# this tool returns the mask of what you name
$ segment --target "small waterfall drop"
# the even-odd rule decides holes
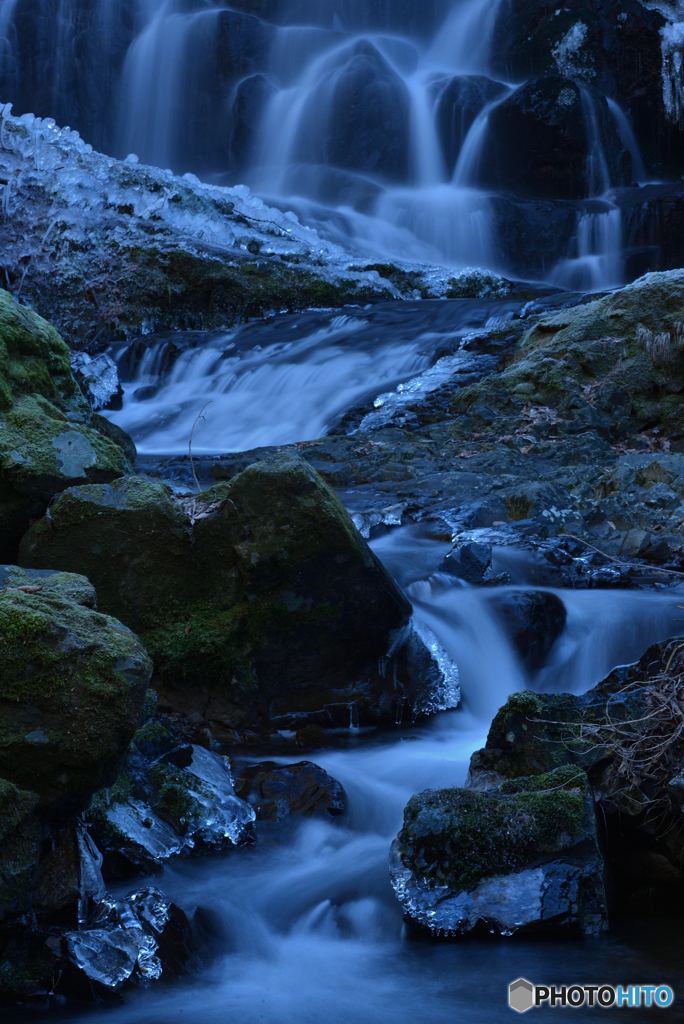
[[[601,211],[584,213],[579,217],[576,239],[577,256],[561,262],[553,271],[549,279],[560,287],[580,291],[597,291],[603,288],[617,287],[623,283],[623,273],[624,269],[622,215],[618,207]]]

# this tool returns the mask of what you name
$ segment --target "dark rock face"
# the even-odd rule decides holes
[[[369,42],[361,41],[339,56],[336,60],[305,118],[308,128],[296,147],[296,158],[309,163],[331,164],[340,168],[377,173],[394,180],[405,180],[408,172],[408,140],[409,102],[405,85],[378,51]]]
[[[393,684],[378,677],[376,663],[388,651],[393,633],[407,623],[411,608],[354,527],[335,495],[299,456],[284,453],[253,465],[227,485],[221,484],[182,509],[162,485],[142,478],[126,478],[110,486],[70,489],[53,506],[54,535],[38,523],[23,541],[23,561],[28,565],[79,565],[99,587],[99,605],[136,629],[154,659],[162,702],[186,713],[196,712],[238,727],[269,719],[284,725],[328,708],[342,708],[347,725],[350,703],[372,717],[394,714]]]
[[[647,167],[654,177],[679,177],[684,141],[680,125],[668,118],[663,99],[661,39],[660,30],[665,22],[662,14],[634,1],[599,0],[588,5],[582,0],[571,0],[558,10],[538,0],[529,0],[522,4],[502,5],[495,46],[496,62],[514,80],[562,72],[613,98],[629,114]]]
[[[345,796],[341,785],[321,768],[308,760],[290,765],[279,765],[274,762],[263,762],[245,767],[241,772],[236,784],[238,794],[255,807],[258,820],[281,821],[293,815],[328,818],[340,816],[345,810]]]
[[[256,74],[244,79],[238,84],[232,108],[232,126],[230,140],[230,154],[232,164],[237,171],[245,170],[253,156],[259,141],[258,127],[268,100],[273,95],[275,88],[263,74]]]
[[[606,102],[575,82],[559,76],[531,79],[497,106],[489,115],[489,133],[480,171],[486,183],[518,195],[540,199],[576,200],[600,193],[609,185],[630,184],[631,167],[622,158],[622,146],[615,126],[610,117]],[[594,165],[592,154],[595,144],[590,128],[593,119],[596,123],[596,132],[606,143],[607,166],[604,171]],[[604,183],[602,173],[609,179]]]
[[[490,603],[501,620],[505,628],[527,669],[533,671],[543,665],[553,645],[563,629],[566,619],[566,611],[562,600],[553,593],[541,591],[509,591],[503,594],[493,596]]]
[[[518,932],[567,930],[596,935],[607,928],[606,903],[595,816],[584,772],[562,768],[536,778],[520,778],[493,793],[462,789],[427,791],[412,798],[404,811],[404,826],[393,846],[391,860],[392,883],[409,921],[428,929],[437,937],[492,931],[508,935]]]
[[[455,77],[440,87],[437,103],[437,124],[448,173],[452,176],[463,143],[478,114],[489,104],[506,91],[504,86],[485,77],[472,75]]]

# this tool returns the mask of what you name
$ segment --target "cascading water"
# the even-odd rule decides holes
[[[395,305],[366,310],[350,309],[342,315],[311,312],[242,327],[230,333],[195,337],[200,343],[178,353],[178,337],[147,342],[141,354],[137,343],[122,345],[114,352],[126,393],[122,410],[108,414],[114,421],[135,436],[140,453],[186,453],[191,427],[201,407],[209,400],[205,422],[193,440],[196,453],[236,451],[321,437],[346,410],[429,368],[437,351],[453,352],[453,361],[483,373],[491,368],[491,359],[458,351],[463,335],[491,317],[510,317],[516,303],[472,301],[454,304],[424,302],[397,310]]]
[[[552,259],[510,241],[510,225],[501,225],[502,207],[495,192],[481,183],[491,178],[490,114],[520,87],[491,69],[499,27],[509,8],[499,0],[428,0],[423,9],[337,0],[328,5],[282,0],[261,4],[258,18],[243,0],[227,8],[214,0],[137,0],[130,5],[61,0],[58,15],[45,0],[35,0],[41,16],[30,21],[26,0],[6,0],[0,11],[0,91],[16,104],[76,125],[98,147],[231,184],[242,181],[274,205],[293,210],[320,233],[362,259],[426,262],[457,267],[469,265],[542,277],[556,263],[555,282],[594,288],[614,286],[622,281],[621,239],[608,206],[605,226],[595,209],[578,209],[576,238],[557,241]],[[616,160],[606,158],[607,135],[631,157],[634,178],[647,179],[629,119],[613,99],[606,102],[579,78],[587,142],[586,198],[601,196],[616,183]],[[528,248],[531,237],[524,203],[516,199],[516,234]],[[79,36],[78,62],[69,61],[70,39]],[[517,160],[515,151],[502,151],[497,160]],[[577,73],[571,60],[564,73]]]
[[[428,726],[415,726],[370,743],[350,730],[348,748],[316,753],[315,761],[344,786],[348,807],[345,817],[334,822],[310,821],[269,834],[272,842],[219,859],[187,861],[166,869],[158,884],[184,908],[206,907],[218,928],[213,963],[182,985],[140,992],[124,1006],[107,1011],[111,1024],[158,1024],[177,1019],[192,1024],[217,1024],[221,1021],[346,1024],[351,1018],[361,1024],[416,1023],[440,1024],[457,1018],[477,1024],[504,1019],[508,983],[519,976],[579,981],[586,985],[645,973],[645,947],[623,935],[589,944],[556,940],[441,944],[408,942],[403,934],[400,909],[388,882],[388,847],[401,825],[403,807],[414,792],[464,783],[471,752],[483,745],[491,717],[510,693],[527,687],[583,693],[615,664],[628,661],[651,642],[667,637],[678,614],[675,596],[615,593],[609,603],[602,594],[556,591],[567,607],[568,622],[545,665],[536,675],[526,672],[492,610],[486,592],[434,571],[450,545],[410,528],[387,533],[372,546],[411,597],[418,615],[428,624],[450,656],[458,658],[463,695],[463,707],[434,717]],[[601,1011],[601,1019],[618,1022],[624,1015],[616,1008]],[[79,1012],[77,1020],[85,1024],[99,1020],[99,1015]],[[662,980],[662,963],[655,957],[657,979]]]

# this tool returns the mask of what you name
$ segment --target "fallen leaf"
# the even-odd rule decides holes
[[[188,625],[185,629],[184,631],[186,636],[188,635],[191,629],[191,625]]]

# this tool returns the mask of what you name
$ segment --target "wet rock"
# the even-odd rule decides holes
[[[68,489],[52,507],[53,535],[43,523],[34,526],[22,543],[22,562],[29,566],[66,566],[87,573],[98,589],[99,607],[134,627],[155,661],[156,685],[163,706],[241,728],[270,718],[285,727],[331,708],[347,709],[356,703],[362,716],[394,715],[393,684],[377,676],[377,660],[387,653],[395,633],[407,624],[411,608],[383,567],[357,532],[335,494],[297,454],[283,453],[254,464],[232,480],[180,505],[162,484],[143,478],[125,478],[110,485]],[[377,710],[387,689],[387,706]]]
[[[681,311],[684,306],[684,278],[681,271],[649,274],[611,296],[559,312],[542,315],[522,338],[513,361],[503,372],[460,390],[453,397],[454,410],[463,417],[464,436],[468,436],[477,420],[475,410],[484,403],[495,411],[501,428],[533,438],[546,430],[558,437],[576,433],[603,437],[615,443],[642,430],[658,428],[674,438],[684,434],[684,418],[675,391],[684,351],[678,339]],[[653,350],[653,338],[661,338],[662,350]]]
[[[41,317],[15,302],[6,291],[0,292],[0,561],[14,561],[20,538],[32,519],[44,514],[47,504],[56,492],[71,484],[110,480],[130,471],[130,465],[121,447],[107,436],[92,429],[92,413],[71,373],[69,351],[59,335]]]
[[[435,936],[450,936],[491,931],[507,935],[518,932],[562,930],[594,935],[606,930],[607,922],[602,860],[599,848],[594,810],[585,774],[576,768],[561,768],[550,773],[505,784],[497,794],[458,788],[426,792],[413,797],[405,809],[403,826],[391,853],[391,879],[408,921],[428,929]]]
[[[223,851],[253,841],[254,810],[236,795],[228,759],[194,744],[176,747],[159,757],[147,757],[140,751],[145,745],[145,733],[160,723],[149,723],[137,733],[123,772],[112,789],[96,795],[87,815],[95,842],[104,855],[103,869],[106,878],[128,877],[138,872],[151,873],[170,859],[195,853]]]
[[[23,790],[5,779],[0,779],[0,923],[11,914],[23,914],[30,910],[34,883],[39,856],[42,831],[39,819],[33,812],[38,802],[37,794]]]
[[[258,820],[281,821],[293,815],[329,818],[344,814],[346,804],[344,792],[340,784],[321,768],[308,760],[290,765],[279,765],[274,762],[263,762],[243,767],[236,783],[236,789],[240,796],[255,807]]]
[[[541,667],[544,663],[555,642],[565,626],[566,610],[562,600],[555,594],[545,591],[510,591],[504,594],[493,596],[490,600],[490,606],[494,609],[527,669],[533,671]]]
[[[482,109],[505,91],[505,86],[486,77],[469,75],[454,77],[441,87],[437,104],[437,124],[449,174],[453,174],[462,145],[475,119]]]
[[[590,154],[595,143],[587,127],[587,120],[594,119],[601,134],[609,143],[606,149],[610,164],[608,184],[630,184],[631,166],[627,153],[625,166],[621,166],[622,147],[617,130],[604,98],[595,95],[586,87],[564,77],[549,75],[528,81],[492,110],[489,116],[489,130],[482,160],[482,175],[488,184],[514,194],[544,199],[580,200],[589,195],[598,195],[605,191],[606,183],[596,176],[597,170]],[[513,151],[518,155],[516,159],[509,158]]]
[[[49,816],[80,812],[94,790],[114,782],[136,727],[153,666],[139,640],[121,622],[93,610],[96,594],[86,578],[68,573],[28,573],[18,568],[3,566],[0,606],[0,774],[15,785],[38,794],[40,812]]]
[[[664,878],[663,858],[679,872],[684,862],[681,834],[682,813],[678,793],[684,742],[673,732],[672,701],[680,701],[683,693],[680,643],[654,644],[635,665],[615,670],[600,684],[582,696],[539,694],[529,691],[512,695],[493,721],[485,748],[472,754],[468,786],[482,791],[499,792],[506,781],[526,775],[540,775],[569,764],[587,772],[594,801],[600,807],[609,867],[615,878],[613,901],[617,913],[636,906],[649,913],[666,907],[674,875]],[[643,885],[651,895],[645,899]]]
[[[449,573],[471,584],[477,584],[482,582],[486,573],[491,566],[492,552],[491,545],[480,543],[472,542],[453,549],[445,558],[440,567],[440,571]]]
[[[293,155],[296,162],[333,165],[358,171],[378,173],[393,180],[405,181],[408,170],[409,99],[406,87],[402,79],[374,46],[366,40],[358,40],[332,60],[329,74],[321,82],[321,88],[303,116],[311,127],[298,142]]]
[[[529,0],[517,6],[501,8],[495,47],[495,61],[510,81],[526,80],[532,76],[562,73],[571,79],[589,83],[600,92],[613,98],[628,115],[651,178],[677,177],[682,153],[682,139],[678,124],[672,121],[664,102],[663,62],[661,29],[665,23],[668,6],[652,7],[630,0],[621,4],[600,0],[589,9],[582,0],[571,0],[561,8],[551,8],[540,0]]]
[[[276,310],[334,306],[391,297],[395,290],[376,275],[348,269],[349,256],[298,221],[296,214],[269,208],[242,184],[231,188],[204,184],[191,173],[182,176],[137,162],[112,161],[68,129],[57,129],[53,120],[11,115],[11,103],[3,107],[3,163],[12,180],[8,217],[0,225],[4,266],[11,288],[59,329],[70,345],[94,355],[125,336],[147,335],[151,330],[220,329]],[[251,18],[226,10],[217,12],[222,60],[229,65],[227,81],[217,69],[194,68],[205,80],[203,95],[227,97],[239,82],[230,78],[233,57],[242,67],[238,81],[254,72],[249,52],[267,45],[273,30]],[[207,144],[213,150],[221,138],[221,175],[230,164],[231,106],[222,99],[220,113],[207,131],[194,108],[191,116],[179,115],[180,161],[186,167],[188,154],[195,151],[202,173]],[[50,246],[40,246],[35,225],[50,225]],[[369,138],[359,138],[368,158],[372,158]],[[350,131],[362,137],[357,121]],[[34,239],[27,250],[26,236]],[[240,38],[245,48],[236,51]]]

